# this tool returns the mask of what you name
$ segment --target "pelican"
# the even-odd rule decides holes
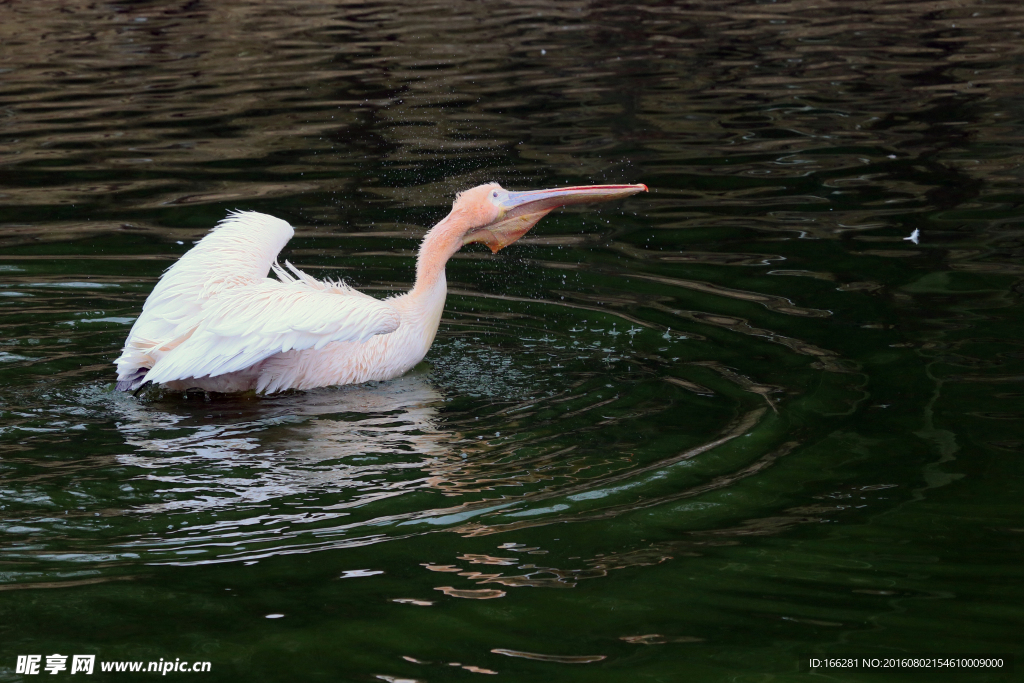
[[[281,268],[276,257],[295,232],[287,221],[256,212],[233,211],[165,272],[147,299],[116,361],[119,391],[136,391],[150,383],[181,391],[196,388],[212,392],[272,392],[395,379],[422,361],[436,336],[446,297],[445,264],[464,245],[481,241],[495,253],[523,236],[547,213],[562,206],[612,200],[648,190],[645,185],[597,185],[514,192],[492,182],[458,193],[450,213],[425,235],[417,255],[415,284],[410,292],[379,301],[338,281],[315,279],[286,261]],[[268,277],[272,269],[278,279]]]

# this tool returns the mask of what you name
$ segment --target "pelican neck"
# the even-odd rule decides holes
[[[455,223],[453,212],[435,226],[425,235],[418,251],[416,269],[416,279],[412,294],[432,292],[438,284],[445,287],[445,267],[447,262],[462,246],[462,238],[466,230]]]

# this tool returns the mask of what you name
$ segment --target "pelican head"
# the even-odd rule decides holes
[[[563,206],[614,200],[648,190],[644,184],[579,186],[517,192],[506,190],[496,183],[490,183],[464,191],[458,195],[453,206],[452,215],[459,217],[458,225],[466,227],[460,246],[481,241],[495,253],[519,239],[550,211]]]

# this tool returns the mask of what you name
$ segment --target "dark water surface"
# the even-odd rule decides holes
[[[1024,429],[1024,191],[1024,11],[1017,2],[582,2],[49,2],[0,3],[0,681],[39,680],[16,672],[17,655],[94,654],[99,661],[209,660],[210,674],[168,673],[170,679],[266,681],[612,681],[1011,680],[1023,671],[806,671],[808,655],[1023,654]],[[496,255],[469,247],[449,264],[449,302],[437,341],[423,366],[394,382],[255,398],[115,394],[113,360],[158,275],[231,208],[272,212],[298,228],[283,256],[320,276],[342,277],[378,296],[410,287],[419,236],[446,213],[456,191],[493,179],[510,189],[642,181],[652,192],[596,209],[555,212],[518,244]]]

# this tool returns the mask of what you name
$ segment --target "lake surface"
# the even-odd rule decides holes
[[[0,4],[0,681],[39,680],[16,670],[17,655],[96,655],[96,678],[132,679],[99,671],[101,661],[210,661],[209,674],[168,673],[172,679],[270,681],[765,681],[1012,680],[1015,671],[808,670],[809,656],[1020,655],[1024,605],[1024,331],[1021,281],[1024,276],[1024,10],[1014,2],[582,2],[213,2],[63,3]],[[410,287],[418,239],[447,212],[456,192],[492,179],[515,191],[572,184],[647,183],[650,193],[589,209],[562,209],[496,257],[475,244],[448,263],[449,301],[436,343],[422,366],[392,382],[259,397],[114,393],[114,359],[158,276],[231,209],[260,210],[290,221],[298,232],[281,255],[318,277],[340,277],[378,297]]]

